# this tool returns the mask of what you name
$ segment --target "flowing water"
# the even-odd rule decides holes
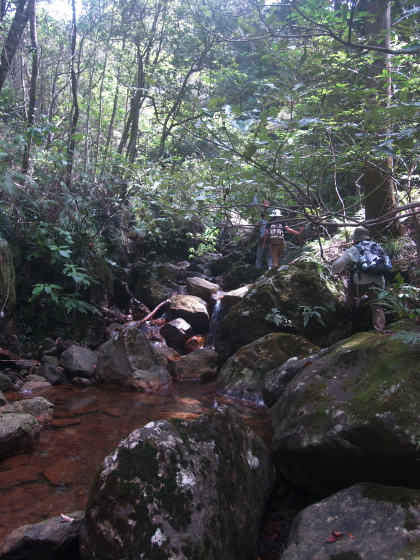
[[[0,540],[20,525],[37,523],[53,516],[84,509],[89,491],[96,471],[102,460],[132,431],[151,421],[174,418],[192,420],[215,406],[226,404],[234,407],[242,416],[247,424],[269,445],[272,438],[266,407],[247,406],[239,402],[229,400],[215,393],[213,383],[206,384],[190,382],[173,384],[169,388],[154,394],[129,392],[112,388],[83,388],[72,386],[57,386],[40,393],[25,396],[25,398],[41,395],[54,404],[54,416],[52,425],[42,430],[31,451],[24,454],[8,458],[0,463]],[[24,397],[16,394],[7,394],[9,401]]]

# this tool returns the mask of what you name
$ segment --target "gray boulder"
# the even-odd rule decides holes
[[[22,452],[31,446],[36,437],[39,435],[40,427],[35,417],[30,414],[24,413],[0,413],[0,422],[1,426],[0,435],[0,460],[11,454],[17,454]]]
[[[370,482],[394,486],[419,487],[418,420],[420,416],[420,392],[418,360],[418,347],[410,346],[385,334],[360,333],[339,343],[324,356],[302,370],[290,383],[270,412],[274,433],[272,446],[275,463],[285,477],[298,486],[323,496],[360,482]]]
[[[46,363],[41,366],[35,370],[37,375],[41,376],[53,386],[61,384],[65,384],[69,382],[68,378],[65,374],[62,368]]]
[[[4,405],[8,404],[8,402],[6,398],[0,390],[0,406],[4,406]]]
[[[224,395],[250,402],[262,404],[264,383],[266,374],[290,358],[296,356],[300,358],[315,352],[320,349],[301,336],[282,333],[271,333],[241,348],[223,365],[216,382],[216,389]]]
[[[374,484],[362,483],[351,487],[305,509],[293,521],[286,551],[281,556],[282,560],[306,560],[310,559],[325,560],[414,560],[419,558],[420,542],[420,491],[399,487],[388,487]]]
[[[193,331],[191,325],[181,318],[177,318],[165,324],[160,328],[160,332],[162,336],[165,340],[169,346],[174,347],[180,346],[184,342],[192,335]]]
[[[53,416],[54,405],[45,398],[39,396],[31,399],[26,399],[5,405],[0,407],[0,414],[31,414],[42,427],[51,423]]]
[[[172,296],[168,302],[167,307],[170,314],[175,318],[182,318],[193,327],[194,332],[201,333],[207,330],[209,323],[209,315],[205,301],[198,297],[190,295],[177,295]]]
[[[214,379],[217,375],[217,353],[212,349],[199,349],[194,351],[193,351],[173,364],[173,369],[176,380],[197,380],[204,381]]]
[[[256,558],[259,527],[266,502],[273,488],[273,472],[269,451],[263,442],[246,426],[238,413],[226,407],[220,407],[190,422],[179,420],[152,422],[130,434],[110,456],[106,457],[98,471],[87,504],[85,521],[80,536],[81,553],[84,560],[103,557],[109,560],[150,558],[186,560],[250,560]]]
[[[145,334],[141,332],[135,327],[129,327],[119,332],[115,337],[100,346],[96,374],[99,382],[104,383],[116,384],[126,388],[141,390],[150,390],[158,384],[161,379],[161,369],[159,374],[150,370],[156,363],[151,345]]]
[[[73,520],[66,520],[61,516],[54,517],[33,525],[24,525],[14,530],[11,534],[7,536],[0,550],[0,560],[69,560],[79,558],[78,545],[78,540],[80,529],[85,516],[80,512],[75,512],[66,515],[65,517]]]
[[[66,373],[69,377],[85,377],[89,378],[94,376],[98,359],[97,354],[88,348],[76,345],[72,345],[62,353],[59,359],[60,364],[64,369]]]
[[[13,390],[13,383],[9,377],[5,374],[1,372],[0,373],[0,391],[8,392],[9,391]]]
[[[219,286],[202,278],[197,277],[193,277],[186,280],[190,294],[198,297],[206,301],[212,296],[210,295],[217,293],[219,289]]]
[[[251,288],[253,284],[248,284],[241,287],[227,292],[223,295],[222,302],[223,308],[227,311],[232,307],[241,301],[247,294]]]

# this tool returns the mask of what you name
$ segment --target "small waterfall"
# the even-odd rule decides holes
[[[221,321],[225,315],[225,311],[222,306],[221,296],[216,302],[211,315],[210,323],[206,339],[205,348],[214,348],[216,337]]]

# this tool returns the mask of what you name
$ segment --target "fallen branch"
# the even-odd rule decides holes
[[[114,330],[121,330],[129,326],[138,327],[148,320],[153,317],[156,312],[162,307],[167,304],[170,300],[169,299],[162,302],[150,313],[147,316],[142,319],[138,321],[129,323],[121,327],[118,327]]]

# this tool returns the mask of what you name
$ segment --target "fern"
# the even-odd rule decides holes
[[[392,335],[391,339],[398,340],[399,340],[409,345],[414,347],[419,346],[419,350],[420,348],[420,332],[400,331]]]

